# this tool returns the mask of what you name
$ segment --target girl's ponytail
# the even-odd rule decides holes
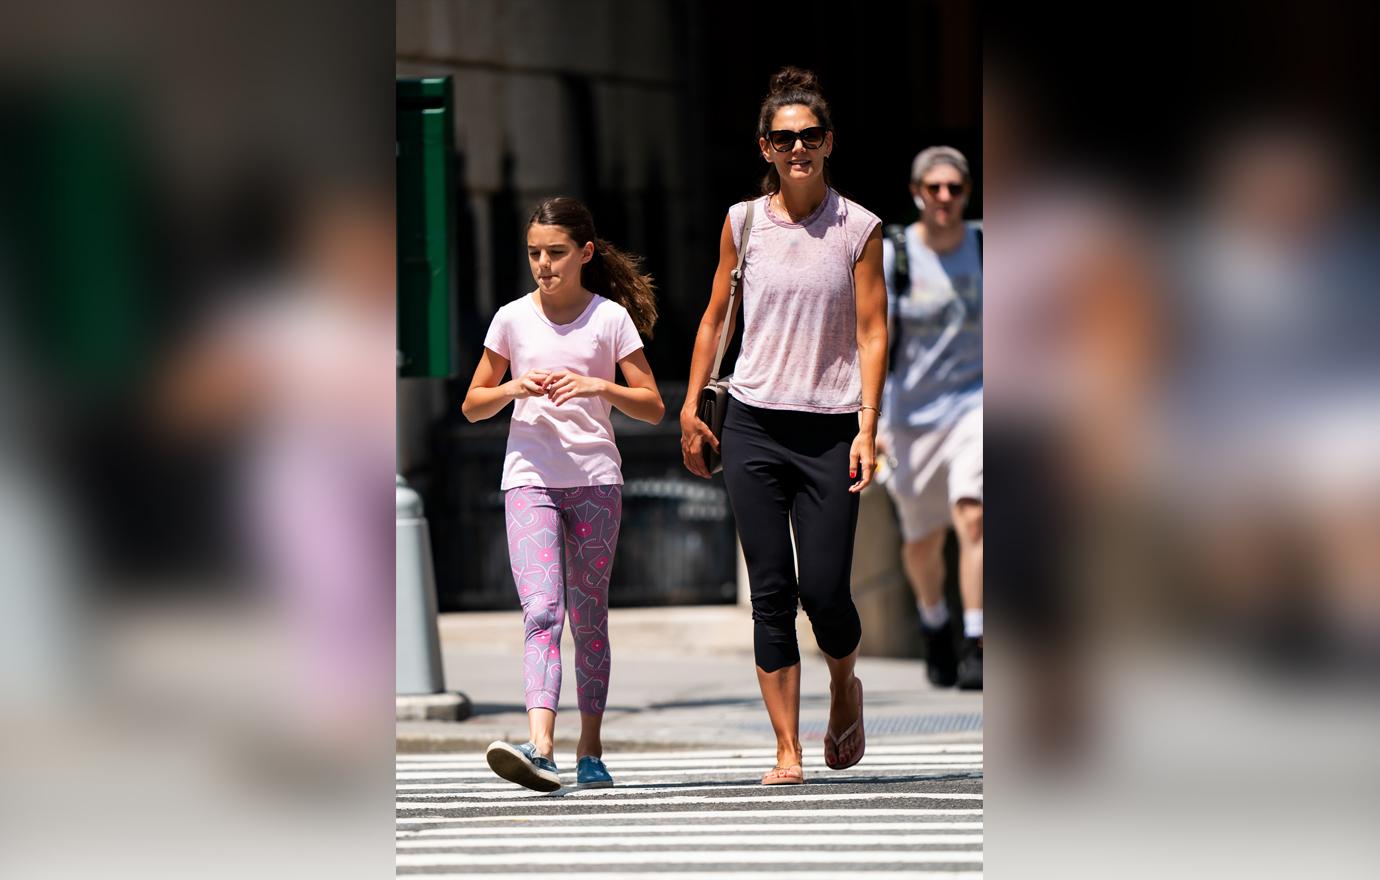
[[[637,330],[648,339],[652,338],[657,312],[652,276],[640,272],[641,257],[621,251],[605,240],[594,238],[595,255],[585,267],[582,282],[585,288],[622,305],[628,312]]]

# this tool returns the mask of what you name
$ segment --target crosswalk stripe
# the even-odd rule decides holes
[[[702,750],[689,749],[657,752],[647,751],[633,751],[620,753],[631,757],[650,760],[672,759],[679,757],[690,757],[698,759],[711,759],[741,757],[775,757],[775,749],[766,747],[736,749]],[[875,744],[868,747],[869,753],[891,755],[914,754],[981,754],[984,748],[982,743],[956,743],[952,744],[931,745]],[[396,761],[401,764],[440,762],[475,759],[483,750],[468,752],[454,752],[398,755]],[[564,756],[566,752],[560,752],[558,756]]]
[[[723,771],[772,766],[776,760],[771,758],[727,759],[716,761],[635,762],[613,760],[605,761],[610,772],[671,773],[682,771]],[[394,778],[405,781],[431,779],[466,778],[477,773],[492,773],[486,761],[465,764],[443,765],[425,769],[399,769]],[[932,768],[939,769],[951,767],[982,767],[982,758],[923,758],[916,760],[898,760],[893,757],[867,755],[859,766]],[[802,763],[806,769],[827,769],[822,757],[806,756]],[[573,770],[574,761],[557,762],[558,766]]]
[[[582,880],[696,880],[780,880],[782,874],[778,871],[712,871],[658,869],[654,872],[580,872],[577,876]],[[849,871],[849,876],[856,876],[871,880],[982,880],[982,872],[960,871],[953,872],[872,870],[862,866]],[[550,871],[517,873],[485,873],[481,875],[470,873],[450,873],[400,874],[399,877],[424,877],[428,880],[475,880],[476,876],[488,880],[552,880]],[[791,868],[790,876],[799,880],[837,880],[839,873],[837,868],[817,870]]]
[[[982,831],[982,822],[907,822],[887,821],[865,822],[793,822],[788,823],[747,822],[689,825],[643,825],[552,826],[509,828],[429,828],[413,830],[398,830],[399,839],[415,839],[434,836],[469,837],[569,836],[590,834],[652,837],[669,834],[755,833],[788,830],[792,832],[822,831],[826,832],[861,831],[945,832]]]
[[[763,754],[734,754],[718,756],[700,755],[693,753],[680,753],[663,756],[651,756],[640,753],[606,752],[603,759],[608,763],[617,763],[624,766],[667,766],[735,764],[741,762],[756,762],[775,759],[776,750],[763,750]],[[983,760],[983,752],[907,753],[886,752],[871,746],[866,754],[893,762],[941,763],[947,761],[971,762]],[[400,770],[417,772],[434,769],[458,769],[487,766],[484,751],[475,754],[453,757],[444,761],[410,762],[395,762]],[[806,747],[803,752],[808,760],[823,761],[823,750],[818,747]],[[558,751],[554,754],[558,762],[563,758],[574,759],[574,755]]]
[[[790,854],[790,864],[977,864],[983,861],[983,852],[955,850],[949,851],[873,850],[869,851],[801,851]],[[535,851],[519,855],[509,854],[448,853],[442,854],[397,854],[397,867],[427,867],[513,865],[567,865],[586,858],[588,854],[555,850]],[[784,857],[778,852],[751,850],[681,850],[634,853],[612,852],[598,854],[599,862],[608,865],[657,864],[781,863]]]
[[[481,807],[491,809],[526,807],[535,804],[551,805],[566,804],[573,806],[598,806],[656,804],[684,804],[688,805],[769,802],[788,804],[829,801],[873,801],[877,799],[982,800],[983,794],[898,792],[889,794],[879,792],[806,794],[793,792],[788,794],[717,797],[694,795],[640,798],[612,797],[600,801],[565,798],[521,798],[505,803],[499,798],[488,799],[483,792],[472,794],[480,800],[437,803],[411,802],[397,802],[397,810],[428,810],[459,809]]]
[[[756,790],[760,784],[756,775],[706,782],[702,785],[690,785],[689,781],[672,781],[653,777],[629,779],[620,775],[617,786],[612,789],[594,789],[606,794],[638,794],[645,790],[674,790],[678,792],[705,792],[722,790],[751,789]],[[514,794],[526,794],[527,790],[512,782],[505,782],[495,777],[495,782],[410,782],[395,787],[399,793],[434,792],[461,794],[468,792],[510,792]],[[861,783],[898,782],[926,782],[952,777],[976,778],[980,771],[956,771],[952,774],[866,774],[855,767],[848,771],[840,771],[826,777],[831,785],[857,785]],[[593,794],[591,789],[583,788],[571,779],[567,779],[562,798],[574,793]],[[541,792],[530,792],[536,797],[549,796]]]
[[[760,789],[755,783],[777,753],[770,748],[629,752],[606,757],[618,785],[604,789],[584,789],[572,784],[574,757],[559,753],[567,787],[555,793],[532,792],[495,777],[479,751],[397,756],[395,767],[396,871],[399,878],[425,876],[430,880],[482,876],[490,880],[548,880],[562,868],[578,871],[582,880],[769,880],[786,874],[804,880],[833,880],[843,871],[859,880],[973,880],[982,876],[984,833],[981,784],[964,783],[965,791],[892,791],[894,787],[955,789],[958,780],[982,777],[983,743],[892,742],[872,745],[863,761],[846,771],[827,771],[817,749],[803,761],[809,788]]]
[[[618,848],[660,846],[746,846],[756,848],[804,848],[826,846],[830,848],[947,845],[980,845],[983,841],[982,834],[920,834],[855,833],[843,835],[777,834],[767,837],[754,837],[737,834],[693,834],[671,835],[649,839],[632,839],[620,836],[595,836],[561,840],[559,846],[585,848]],[[549,846],[552,842],[540,836],[523,838],[511,837],[414,839],[396,841],[399,849],[427,849],[431,848],[476,849],[511,847],[517,849],[538,849]]]
[[[540,814],[437,817],[397,817],[395,821],[398,826],[409,825],[497,822],[509,823],[520,822],[572,822],[634,819],[641,821],[660,819],[673,819],[682,821],[688,818],[769,818],[785,820],[800,816],[812,818],[843,817],[856,818],[879,817],[893,817],[982,816],[985,810],[978,808],[853,808],[797,810],[767,809],[732,810],[659,811],[604,813],[544,813]]]
[[[625,767],[721,766],[775,759],[776,750],[761,750],[763,754],[746,754],[738,753],[715,756],[680,753],[663,756],[649,756],[639,753],[614,753],[605,755],[605,762]],[[933,763],[982,761],[982,752],[908,753],[887,752],[873,747],[867,750],[867,756],[884,759],[889,762]],[[442,761],[409,762],[397,761],[399,771],[410,772],[481,768],[487,767],[484,754],[458,756]],[[824,757],[819,749],[806,749],[806,759],[822,763]],[[559,764],[562,759],[574,760],[574,755],[557,752],[556,757]]]
[[[626,798],[660,795],[667,797],[677,797],[689,792],[764,792],[760,783],[753,781],[745,784],[723,784],[684,786],[678,784],[668,785],[652,785],[639,789],[623,786],[599,789],[570,786],[549,793],[530,790],[510,783],[504,790],[478,790],[463,788],[457,791],[403,792],[398,798],[416,802],[455,800],[465,798],[475,798],[487,805],[503,801],[582,801],[590,799]],[[829,780],[834,784],[871,784],[876,777],[849,776]],[[944,795],[932,793],[926,796],[944,799]],[[872,792],[869,797],[881,797],[880,793]],[[705,795],[692,795],[697,800]]]
[[[525,790],[513,783],[504,781],[479,783],[399,784],[394,787],[399,792],[404,792],[410,797],[440,797],[447,793],[451,796],[472,792],[506,792],[515,797],[567,797],[608,796],[622,794],[638,794],[664,790],[679,792],[713,790],[760,790],[758,778],[755,774],[748,777],[736,773],[737,778],[700,785],[694,785],[654,778],[626,780],[620,776],[615,787],[603,789],[587,789],[570,782],[558,793],[547,793]],[[857,768],[823,777],[832,785],[847,784],[867,784],[930,781],[940,778],[956,776],[960,773],[972,775],[973,771],[957,771],[951,774],[871,775],[856,773]]]
[[[771,768],[765,761],[746,764],[740,767],[705,766],[699,767],[675,767],[655,772],[659,776],[690,776],[716,773],[720,775],[733,772],[741,773],[755,771],[757,776]],[[408,772],[397,774],[396,779],[401,781],[491,779],[494,775],[491,769],[466,771]],[[984,766],[979,762],[952,763],[939,765],[898,764],[894,763],[876,764],[864,761],[850,769],[880,770],[890,771],[922,768],[935,771],[957,771],[980,770]],[[823,763],[806,760],[803,767],[807,772],[813,770],[822,771],[828,769]],[[619,772],[621,768],[616,765],[609,765],[610,773]]]

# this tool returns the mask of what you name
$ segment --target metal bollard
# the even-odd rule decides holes
[[[436,589],[428,531],[420,495],[409,487],[401,476],[396,478],[396,693],[400,695],[441,694],[445,690],[438,629]]]

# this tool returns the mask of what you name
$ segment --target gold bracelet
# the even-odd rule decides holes
[[[877,407],[873,406],[865,405],[861,405],[860,410],[870,409],[876,412],[880,415],[880,411]]]

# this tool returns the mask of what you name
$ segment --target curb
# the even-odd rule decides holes
[[[463,721],[471,716],[473,709],[473,703],[465,694],[457,692],[420,695],[396,695],[396,721]]]

